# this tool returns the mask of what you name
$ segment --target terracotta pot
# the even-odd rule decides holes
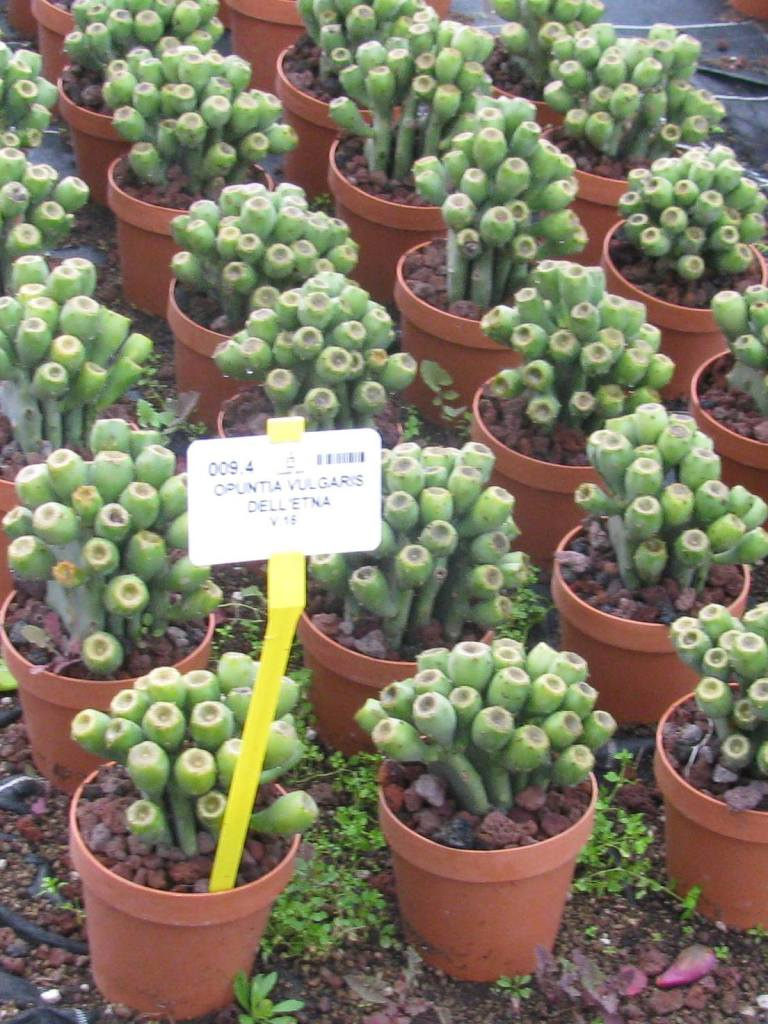
[[[302,187],[310,197],[328,192],[328,164],[330,149],[339,134],[338,127],[329,115],[329,104],[294,86],[284,73],[283,64],[288,48],[279,55],[274,91],[282,103],[284,112],[283,120],[296,130],[299,140],[296,148],[283,156],[283,168],[285,179]]]
[[[320,631],[305,612],[299,621],[297,635],[303,647],[304,666],[311,670],[310,699],[316,716],[318,736],[324,743],[348,756],[357,752],[375,750],[369,736],[355,724],[354,715],[368,698],[377,698],[381,689],[392,682],[404,680],[417,672],[416,661],[393,661],[371,657],[342,646]],[[494,633],[487,633],[482,641],[490,644]]]
[[[87,849],[78,828],[76,809],[83,790],[80,786],[70,806],[69,847],[72,862],[82,881],[91,969],[100,992],[108,1002],[123,1004],[138,1012],[172,1020],[190,1020],[217,1010],[232,1002],[232,980],[240,970],[249,975],[274,902],[291,880],[301,837],[295,836],[284,859],[262,878],[238,888],[216,893],[174,893],[150,889],[126,880],[108,870]]]
[[[295,0],[226,0],[229,7],[231,41],[232,51],[249,61],[252,66],[251,87],[273,93],[278,56],[283,50],[294,43],[304,31]]]
[[[732,7],[742,13],[758,19],[768,20],[768,0],[730,0]]]
[[[63,45],[65,36],[75,28],[73,15],[69,11],[46,0],[31,0],[31,11],[37,23],[37,33],[38,47],[42,60],[42,75],[55,85],[59,81],[63,68],[70,62],[64,50]]]
[[[599,475],[590,466],[574,467],[557,465],[523,455],[507,447],[494,437],[480,416],[481,387],[475,393],[472,408],[471,438],[486,444],[497,457],[491,483],[505,488],[515,496],[514,519],[522,534],[514,547],[528,553],[539,567],[550,568],[555,550],[563,535],[579,525],[584,515],[573,500],[574,491],[583,482],[599,483]]]
[[[768,811],[733,811],[724,803],[692,787],[673,768],[663,748],[662,737],[665,723],[677,706],[693,696],[689,694],[667,710],[658,727],[654,763],[655,778],[664,798],[665,840],[667,874],[681,892],[686,894],[694,885],[702,888],[695,910],[708,918],[722,922],[730,928],[745,929],[768,926]]]
[[[391,303],[397,264],[402,255],[412,247],[445,235],[446,231],[439,208],[435,206],[417,207],[390,201],[370,195],[350,183],[336,166],[337,141],[331,149],[328,167],[328,185],[335,201],[336,215],[349,225],[352,238],[360,245],[359,262],[350,276],[367,290],[377,302]]]
[[[574,173],[578,186],[577,197],[570,207],[579,218],[589,237],[588,243],[583,251],[567,258],[586,266],[593,266],[599,264],[606,235],[621,220],[618,210],[619,199],[628,190],[626,179],[612,179],[575,169]]]
[[[213,353],[217,345],[229,336],[215,332],[198,324],[187,316],[178,306],[175,293],[177,283],[174,278],[168,290],[166,317],[174,338],[174,362],[177,391],[182,392],[198,391],[199,397],[192,414],[193,418],[201,421],[211,428],[215,428],[221,404],[241,388],[242,382],[222,375],[213,361]]]
[[[527,847],[497,851],[465,851],[442,846],[413,832],[393,814],[380,794],[378,820],[391,851],[398,903],[406,937],[427,963],[462,981],[491,982],[501,977],[532,973],[536,965],[536,946],[552,950],[560,924],[578,855],[592,831],[598,787],[592,777],[592,799],[582,818],[560,835]]]
[[[171,259],[179,249],[171,236],[171,221],[185,211],[151,204],[130,196],[117,185],[114,176],[119,160],[115,160],[108,169],[107,203],[117,219],[117,239],[123,294],[126,301],[145,312],[159,316],[165,315],[171,279]]]
[[[405,679],[416,673],[416,663],[412,661],[392,661],[370,657],[344,647],[318,630],[304,613],[299,622],[297,634],[303,648],[304,666],[311,669],[310,698],[317,720],[317,734],[324,743],[348,756],[358,751],[374,751],[370,738],[354,723],[354,715],[367,699],[378,697],[379,691],[391,682]]]
[[[4,530],[0,530],[0,602],[3,602],[15,587],[9,570],[7,553],[10,540]],[[0,520],[8,512],[18,504],[18,499],[13,482],[0,480]]]
[[[699,309],[676,305],[651,296],[628,281],[612,261],[610,254],[610,243],[620,225],[616,224],[605,238],[601,261],[606,277],[607,291],[645,304],[649,322],[660,328],[662,335],[661,350],[675,362],[676,369],[672,379],[663,391],[666,399],[688,398],[693,377],[702,362],[727,351],[725,340],[709,308]],[[766,265],[761,254],[751,245],[753,254],[758,263],[762,285],[768,283]]]
[[[721,457],[723,481],[730,486],[741,484],[768,502],[768,444],[742,436],[730,430],[701,407],[699,395],[702,377],[706,375],[720,356],[714,356],[702,365],[693,376],[690,395],[690,408],[699,428],[714,441],[716,453]]]
[[[89,708],[106,711],[116,693],[133,685],[133,678],[110,681],[73,679],[32,665],[11,643],[5,630],[6,615],[15,595],[13,591],[6,599],[0,611],[0,651],[16,681],[34,764],[38,770],[54,787],[71,794],[86,776],[104,761],[89,754],[69,738],[71,720],[78,711]],[[215,625],[214,617],[210,615],[205,636],[200,644],[175,666],[182,672],[207,667]]]
[[[230,9],[227,0],[221,0],[219,7],[218,16],[222,23],[226,29],[231,29],[231,20]]]
[[[37,30],[37,23],[32,13],[31,9],[30,0],[8,0],[7,5],[7,20],[10,25],[18,34],[27,38],[34,38]]]
[[[122,139],[113,127],[111,116],[93,112],[72,102],[65,93],[59,80],[59,109],[62,119],[68,124],[79,175],[85,180],[90,189],[90,200],[102,206],[107,206],[107,175],[110,164],[127,153],[131,145]]]
[[[477,388],[505,367],[518,365],[520,361],[517,354],[488,338],[480,329],[480,321],[457,316],[436,308],[417,297],[411,290],[404,277],[404,263],[410,251],[401,256],[397,265],[394,292],[395,303],[401,315],[402,349],[410,354],[418,361],[431,360],[440,364],[453,378],[453,388],[460,396],[448,404],[470,407]],[[444,423],[439,407],[434,404],[434,395],[418,374],[416,380],[405,392],[406,400],[415,406],[424,417],[433,423]]]
[[[656,724],[671,703],[693,690],[699,678],[697,673],[677,656],[669,639],[667,625],[635,622],[602,612],[581,600],[566,583],[556,559],[551,586],[552,597],[560,617],[561,649],[575,651],[588,661],[591,683],[600,693],[599,706],[614,716],[619,724],[635,723]],[[733,615],[741,615],[746,607],[751,575],[748,566],[741,566],[745,577],[739,597],[728,607]],[[562,539],[557,551],[565,551],[581,530],[580,526]]]

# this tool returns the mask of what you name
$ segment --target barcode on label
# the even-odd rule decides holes
[[[347,452],[343,453],[317,454],[317,465],[323,465],[348,464],[361,463],[365,461],[365,452]]]

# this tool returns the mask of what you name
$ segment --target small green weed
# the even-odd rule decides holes
[[[346,794],[346,802],[324,811],[322,819],[308,835],[304,846],[310,856],[300,858],[292,883],[275,904],[261,949],[266,958],[278,951],[289,956],[309,955],[326,951],[347,942],[357,942],[372,936],[382,949],[395,945],[395,929],[389,904],[383,894],[368,884],[367,877],[380,868],[376,856],[384,847],[384,840],[376,825],[377,786],[376,773],[378,758],[374,755],[360,754],[348,759],[335,752],[326,760],[318,748],[310,748],[295,777],[290,778],[290,786],[303,787],[313,783],[329,782],[336,793]],[[300,708],[297,717],[303,717],[306,709]]]
[[[259,1024],[264,1021],[270,1024],[297,1024],[293,1013],[303,1008],[304,1002],[300,1000],[288,999],[276,1003],[268,997],[279,980],[277,972],[256,975],[249,980],[245,972],[239,972],[234,981],[233,988],[236,1000],[245,1012],[238,1015],[240,1024]]]
[[[540,574],[538,568],[531,566],[528,582],[523,586],[511,597],[513,609],[509,624],[496,629],[495,635],[501,637],[508,637],[527,644],[531,631],[543,621],[550,608],[550,604],[541,591],[536,589]]]
[[[471,415],[470,411],[467,407],[454,404],[459,397],[459,393],[455,390],[453,377],[438,363],[431,360],[422,360],[419,367],[419,373],[422,380],[433,394],[432,403],[439,412],[441,418],[452,425],[458,435],[458,439],[454,443],[460,446],[467,439]]]
[[[531,983],[532,979],[532,975],[519,975],[517,976],[502,976],[494,983],[494,987],[499,990],[511,999],[514,1003],[518,1005],[523,1001],[527,1000],[532,994],[533,989]]]
[[[609,788],[601,788],[598,799],[593,833],[580,858],[577,876],[574,882],[574,891],[600,897],[621,894],[631,895],[636,899],[642,899],[650,893],[663,893],[676,899],[681,904],[681,914],[685,918],[688,912],[687,897],[682,899],[669,887],[656,878],[649,852],[654,836],[642,813],[628,811],[617,803],[616,796],[621,788],[632,783],[627,774],[633,759],[631,753],[623,751],[616,755],[620,769],[607,772],[604,777]]]
[[[77,900],[65,899],[62,892],[65,881],[55,876],[47,875],[41,879],[38,896],[49,899],[56,904],[57,908],[73,913],[81,921],[84,917],[84,911],[82,906]]]

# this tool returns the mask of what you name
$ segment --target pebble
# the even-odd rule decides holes
[[[757,1005],[762,1009],[768,1009],[768,993],[765,993],[758,996],[756,1000]]]
[[[62,998],[61,991],[58,989],[53,988],[45,990],[40,993],[40,999],[47,1004],[53,1005],[59,1003]]]

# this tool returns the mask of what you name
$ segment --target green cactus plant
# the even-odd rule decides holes
[[[606,422],[606,427],[589,435],[587,451],[590,462],[603,479],[605,488],[589,483],[581,484],[574,495],[577,505],[587,514],[607,517],[608,532],[623,583],[630,588],[652,584],[666,578],[675,579],[680,586],[702,592],[713,565],[755,563],[768,555],[768,534],[763,527],[768,511],[767,503],[741,486],[728,487],[720,481],[720,460],[707,436],[697,430],[691,417],[669,413],[659,404],[649,403],[638,406],[633,412]]]
[[[382,43],[375,39],[358,46],[354,56],[355,62],[342,69],[339,78],[346,95],[330,101],[330,115],[343,132],[364,139],[363,151],[370,171],[382,173],[388,178],[402,181],[410,175],[413,164],[419,157],[437,154],[458,116],[470,108],[476,92],[490,90],[490,81],[482,66],[492,50],[493,39],[487,32],[454,22],[440,20],[433,8],[422,6],[398,28],[403,34]],[[370,111],[371,123],[365,121],[362,110]]]
[[[553,109],[564,116],[563,130],[566,136],[614,159],[647,162],[674,151],[679,144],[698,144],[706,140],[725,116],[725,108],[710,92],[692,87],[690,80],[696,67],[702,45],[692,36],[679,33],[674,26],[663,24],[652,25],[647,39],[632,37],[618,38],[614,27],[607,23],[599,23],[569,36],[565,35],[553,42],[550,81],[544,88],[543,96]]]
[[[586,234],[569,206],[577,194],[573,160],[542,137],[542,130],[535,122],[535,107],[523,98],[477,96],[473,111],[458,119],[446,153],[418,160],[414,166],[414,180],[421,196],[440,207],[448,231],[446,264],[448,297],[451,303],[469,300],[482,311],[500,303],[524,283],[537,260],[580,252],[586,242]]]
[[[487,336],[513,350],[523,359],[521,367],[504,369],[488,383],[489,394],[499,399],[524,398],[527,424],[549,434],[559,424],[577,427],[586,434],[603,427],[607,419],[630,411],[638,404],[660,401],[659,389],[671,379],[675,367],[670,358],[659,352],[660,330],[645,322],[646,308],[640,303],[606,293],[603,270],[563,261],[544,260],[534,269],[529,285],[515,293],[515,305],[494,307],[480,323]]]
[[[74,176],[60,178],[55,168],[47,164],[33,164],[20,149],[13,146],[4,146],[0,151],[0,279],[3,295],[8,293],[10,265],[21,256],[41,254],[62,242],[68,235],[74,222],[74,213],[83,207],[89,198],[89,191],[85,182]]]
[[[505,55],[507,67],[507,77],[513,75],[528,98],[541,100],[545,86],[551,79],[549,68],[552,48],[555,41],[563,37],[568,37],[600,20],[604,14],[605,6],[602,0],[494,0],[493,8],[504,20],[497,38],[496,49]],[[506,83],[494,82],[502,87]]]
[[[386,686],[378,699],[369,699],[356,715],[357,724],[370,734],[379,752],[397,762],[420,762],[446,782],[460,809],[482,816],[493,808],[510,809],[517,794],[527,787],[574,786],[587,779],[594,765],[594,751],[609,740],[617,726],[610,714],[595,709],[598,692],[587,683],[587,664],[574,652],[559,652],[542,642],[529,651],[518,641],[498,638],[491,645],[473,641],[423,652],[417,659],[417,672],[412,678]]]
[[[246,181],[255,165],[269,154],[287,153],[298,141],[293,127],[278,122],[283,109],[275,96],[248,88],[252,71],[248,62],[234,55],[225,57],[214,50],[203,54],[197,47],[171,42],[154,57],[141,47],[109,65],[103,90],[104,99],[113,112],[113,124],[119,135],[132,144],[127,161],[140,184],[165,185],[173,168],[184,176],[192,199],[215,196],[224,185]]]
[[[401,19],[406,19],[425,6],[423,0],[376,0],[370,5],[362,2],[348,3],[337,0],[298,0],[298,10],[308,35],[320,50],[318,81],[326,88],[338,89],[338,78],[340,71],[353,63],[355,50],[361,45],[372,40],[384,41],[400,35],[408,25]]]
[[[192,291],[209,296],[226,317],[226,330],[240,330],[251,311],[275,306],[281,290],[294,288],[321,271],[335,271],[346,274],[356,266],[358,246],[350,239],[348,225],[321,212],[309,212],[306,196],[299,186],[282,183],[272,192],[257,183],[225,187],[216,201],[197,202],[172,222],[172,234],[183,250],[172,258],[172,270],[178,280]]]
[[[621,232],[639,255],[652,259],[660,277],[672,273],[687,281],[709,276],[737,276],[753,264],[753,254],[748,244],[764,239],[766,227],[764,212],[767,201],[756,182],[746,176],[733,151],[725,146],[692,148],[675,157],[663,157],[654,161],[650,168],[631,170],[628,179],[630,190],[620,198],[619,212],[625,219]]]
[[[126,57],[135,48],[146,47],[145,58],[153,56],[156,47],[160,54],[168,47],[182,43],[194,46],[203,53],[208,53],[223,34],[224,27],[217,17],[218,0],[182,0],[170,4],[161,0],[150,0],[139,5],[130,5],[118,0],[78,0],[71,6],[76,28],[65,36],[64,49],[70,64],[102,74],[112,61]]]
[[[495,459],[488,447],[469,441],[461,450],[435,446],[423,448],[411,441],[384,451],[382,467],[382,540],[376,551],[359,556],[337,554],[314,556],[309,560],[310,577],[323,590],[341,603],[345,620],[355,621],[360,614],[378,616],[388,651],[399,653],[419,646],[424,630],[437,620],[448,643],[458,640],[467,623],[488,631],[510,621],[514,609],[508,595],[529,579],[528,556],[509,549],[518,532],[513,519],[514,497],[502,488],[488,485]]]
[[[240,334],[220,344],[214,353],[214,361],[223,375],[263,383],[274,416],[303,415],[310,430],[373,426],[377,414],[386,408],[391,392],[401,391],[413,381],[418,365],[408,353],[387,354],[394,339],[394,324],[384,307],[370,300],[369,294],[340,274],[326,271],[309,279],[300,288],[280,293],[273,307],[254,310]]]
[[[84,449],[91,425],[100,412],[119,400],[139,380],[153,348],[150,338],[131,331],[131,320],[93,300],[97,270],[91,262],[77,257],[65,260],[51,271],[42,256],[26,255],[14,262],[9,280],[12,294],[0,298],[0,329],[2,336],[0,355],[0,410],[10,421],[16,442],[26,455],[42,453],[44,446]]]
[[[737,776],[768,778],[768,741],[764,725],[768,715],[768,602],[753,606],[740,618],[734,616],[723,605],[711,604],[701,608],[697,617],[685,617],[676,621],[670,629],[670,637],[679,657],[701,675],[694,692],[698,709],[711,719],[719,744],[716,763]]]
[[[734,360],[733,366],[726,376],[728,387],[748,394],[761,414],[768,417],[768,331],[765,326],[768,322],[768,287],[761,285],[753,285],[746,288],[743,294],[733,291],[722,291],[712,299],[711,308],[717,323],[725,337]]]
[[[146,635],[163,635],[170,624],[203,619],[218,606],[222,593],[209,577],[209,568],[192,565],[187,555],[187,474],[177,474],[175,453],[157,443],[157,432],[134,430],[122,419],[104,419],[94,422],[88,442],[94,459],[88,463],[74,450],[59,447],[42,462],[21,468],[14,483],[19,504],[4,516],[3,527],[9,538],[8,565],[19,580],[45,583],[45,602],[60,618],[71,654],[78,655],[90,672],[106,677],[120,672],[127,653]]]
[[[51,109],[56,101],[56,88],[40,75],[42,63],[39,53],[24,49],[13,50],[0,39],[0,146],[17,148],[33,148],[41,145],[43,133],[50,123]]]
[[[199,853],[198,834],[203,831],[218,837],[227,803],[227,795],[242,746],[242,730],[249,703],[258,692],[258,663],[243,653],[231,652],[222,656],[215,671],[195,670],[183,675],[174,667],[159,667],[136,680],[132,688],[119,691],[110,704],[109,713],[92,709],[81,710],[72,720],[71,738],[91,754],[122,763],[140,796],[124,812],[128,829],[148,847],[177,844],[189,858]],[[275,719],[270,727],[261,785],[275,781],[299,761],[305,752],[290,715],[300,693],[293,679],[283,678]],[[302,832],[316,820],[318,810],[310,795],[300,790],[281,796],[251,816],[250,830],[258,834],[292,836]]]

